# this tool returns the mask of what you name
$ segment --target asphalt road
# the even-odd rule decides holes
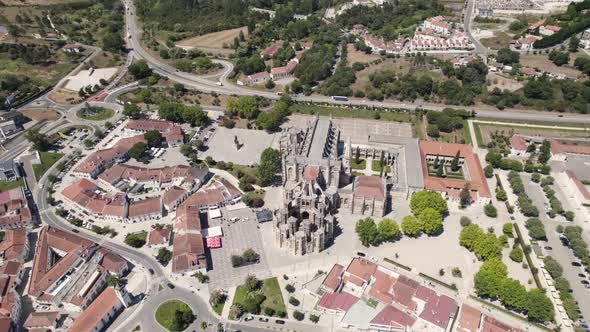
[[[549,218],[544,211],[544,203],[548,202],[539,184],[533,183],[528,174],[522,174],[526,192],[529,197],[533,200],[534,205],[538,207],[540,211],[539,218],[545,226],[547,237],[547,241],[541,244],[544,246],[549,246],[553,249],[545,251],[547,256],[549,255],[556,259],[562,266],[564,271],[563,276],[569,281],[575,300],[579,301],[579,306],[585,319],[590,319],[590,291],[586,290],[583,284],[580,283],[581,278],[577,275],[580,273],[587,275],[581,268],[572,266],[571,263],[576,260],[571,249],[562,245],[559,235],[554,229],[560,222]],[[565,226],[572,223],[560,223]]]
[[[475,47],[475,53],[480,55],[484,57],[488,54],[488,49],[480,43],[480,41],[473,37],[471,29],[472,21],[475,11],[475,0],[467,0],[467,5],[464,12],[464,26],[465,32]]]

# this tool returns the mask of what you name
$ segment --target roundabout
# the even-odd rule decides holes
[[[155,313],[155,318],[158,323],[168,331],[185,331],[196,318],[190,306],[181,300],[174,299],[163,302],[159,305]]]

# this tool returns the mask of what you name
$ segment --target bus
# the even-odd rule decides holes
[[[349,100],[348,97],[344,96],[331,96],[332,100],[337,101],[347,101]]]

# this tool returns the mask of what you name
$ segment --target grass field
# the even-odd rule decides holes
[[[23,178],[19,178],[15,181],[10,182],[6,181],[0,180],[0,192],[2,192],[10,190],[18,187],[22,187],[24,185],[24,181]]]
[[[220,31],[199,36],[194,37],[180,41],[175,45],[183,47],[195,47],[218,48],[223,48],[224,44],[227,46],[232,44],[234,39],[239,36],[241,30],[247,38],[248,34],[247,27],[243,27],[239,28]]]
[[[59,119],[60,115],[55,111],[51,109],[23,109],[25,110],[20,110],[18,111],[24,115],[24,116],[29,118],[35,121],[47,120],[51,120],[50,121]]]
[[[348,63],[352,64],[352,63],[356,62],[367,63],[382,58],[378,55],[374,54],[366,54],[365,52],[359,51],[356,50],[354,45],[350,43],[347,47],[348,53]]]
[[[318,114],[322,116],[329,116],[331,115],[336,118],[351,118],[372,119],[376,119],[376,111],[360,109],[321,106],[313,105],[304,105],[299,104],[291,106],[291,110],[296,113],[308,114],[313,115]],[[412,114],[401,112],[378,112],[379,120],[387,121],[406,122],[411,122],[413,118]]]
[[[48,169],[60,159],[65,154],[53,152],[40,152],[41,164],[34,164],[33,167],[36,179],[38,180],[46,173]]]
[[[576,58],[580,56],[585,57],[585,52],[581,51],[577,53],[570,53],[570,60],[569,64],[561,66],[557,66],[551,61],[549,59],[547,54],[536,54],[538,55],[531,54],[525,55],[521,55],[520,62],[522,66],[527,66],[540,69],[541,70],[556,74],[561,74],[565,75],[569,77],[577,77],[583,74],[579,70],[575,69],[573,65]]]
[[[92,111],[88,111],[84,108],[81,109],[77,112],[77,116],[80,118],[93,121],[101,121],[106,120],[110,118],[114,115],[114,111],[113,110],[108,108],[101,107],[99,108],[93,108],[93,110]]]
[[[534,127],[525,127],[505,125],[486,124],[474,122],[474,128],[476,131],[476,135],[479,130],[481,136],[478,140],[478,145],[486,145],[490,140],[491,134],[497,131],[503,132],[507,135],[518,134],[528,136],[541,136],[551,138],[586,138],[590,136],[590,130],[585,131],[561,129],[554,129]]]
[[[287,312],[278,281],[276,277],[262,280],[262,286],[259,290],[249,293],[247,289],[244,285],[240,285],[236,290],[234,297],[233,304],[240,304],[244,303],[249,296],[256,294],[261,294],[266,297],[265,301],[262,303],[261,308],[267,307],[271,308],[277,312]]]
[[[362,159],[360,159],[358,163],[356,161],[354,157],[351,162],[351,165],[352,169],[365,170],[366,168],[366,160]]]
[[[485,47],[493,49],[498,49],[511,46],[510,45],[510,41],[512,40],[512,37],[506,33],[501,31],[495,31],[494,33],[494,37],[488,38],[482,38],[480,41]]]
[[[156,320],[165,328],[170,331],[178,331],[178,330],[173,330],[174,319],[176,311],[187,312],[192,312],[191,308],[185,303],[179,300],[171,300],[161,304],[158,308],[155,314]],[[181,331],[187,328],[188,325],[182,327],[179,331]]]

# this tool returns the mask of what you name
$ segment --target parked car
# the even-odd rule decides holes
[[[589,285],[590,283],[588,280],[581,280],[581,283],[585,285]]]
[[[581,278],[586,278],[586,275],[582,274],[584,273],[580,273],[577,275]]]
[[[552,250],[552,247],[550,246],[545,246],[544,249],[548,250]]]
[[[154,275],[154,270],[150,268],[148,270],[151,275]]]
[[[581,263],[579,262],[572,262],[571,265],[573,266],[580,267],[581,265]]]
[[[275,320],[275,323],[283,325],[284,323],[285,325],[285,321],[281,320]]]
[[[259,317],[259,321],[263,322],[267,322],[270,320],[268,318],[264,317]]]
[[[366,254],[363,252],[359,251],[358,253],[357,251],[357,255],[361,257],[366,257]]]
[[[244,319],[244,321],[250,321],[254,319],[254,317],[252,316],[246,316]]]

